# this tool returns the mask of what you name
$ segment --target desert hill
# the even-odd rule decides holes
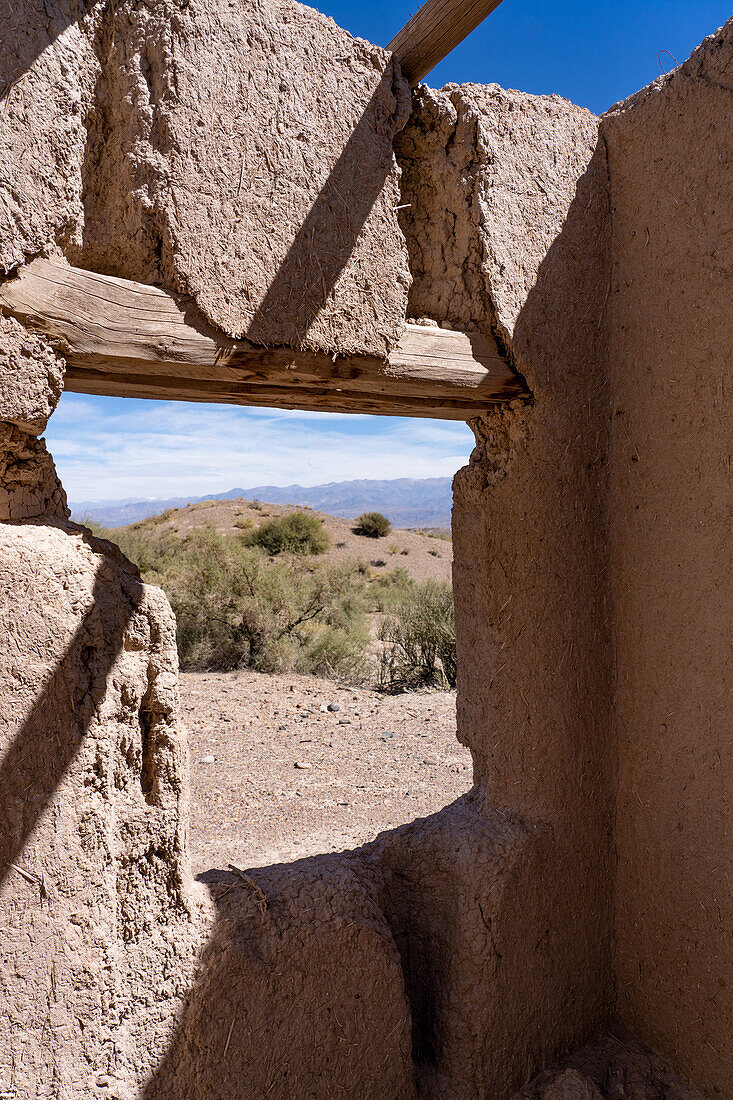
[[[305,509],[322,521],[324,529],[330,537],[331,546],[318,558],[319,562],[334,564],[356,559],[364,562],[376,574],[402,567],[414,581],[432,580],[450,582],[452,567],[452,542],[444,536],[432,533],[395,528],[384,538],[370,538],[354,533],[352,521],[315,510]],[[120,532],[151,529],[184,537],[205,526],[225,535],[243,534],[269,518],[300,510],[294,506],[260,502],[256,500],[228,499],[224,500],[206,500],[168,511],[126,527],[120,528]]]

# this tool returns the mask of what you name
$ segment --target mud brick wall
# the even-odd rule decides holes
[[[617,674],[618,777],[616,919],[618,1011],[625,1025],[639,1032],[709,1097],[733,1096],[733,1005],[729,965],[733,906],[731,857],[733,680],[732,474],[733,248],[733,20],[719,34],[706,40],[681,68],[610,111],[601,126],[609,157],[613,257],[610,316],[613,454],[610,491],[612,580]]]

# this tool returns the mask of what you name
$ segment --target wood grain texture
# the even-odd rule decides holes
[[[495,403],[523,395],[522,383],[505,362],[492,338],[409,324],[400,343],[387,360],[357,356],[336,357],[290,348],[265,348],[230,339],[204,323],[193,305],[160,289],[39,259],[21,269],[18,275],[0,285],[0,310],[47,336],[67,360],[66,389],[90,394],[143,397],[336,411],[468,420]]]
[[[464,39],[492,12],[499,6],[502,0],[427,0],[386,47],[393,52],[399,61],[404,75],[412,87],[416,86],[442,59]]]

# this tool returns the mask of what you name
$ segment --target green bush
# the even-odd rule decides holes
[[[323,527],[322,521],[315,516],[301,511],[296,511],[267,520],[244,538],[248,546],[260,546],[271,556],[283,553],[306,555],[315,555],[323,553],[331,544],[330,537]]]
[[[160,578],[165,570],[165,563],[176,553],[180,543],[180,537],[172,532],[162,532],[155,530],[156,524],[137,523],[123,528],[108,529],[88,519],[83,519],[83,523],[96,537],[104,539],[118,546],[124,555],[138,567],[144,579],[152,583],[161,583]]]
[[[366,675],[368,643],[362,586],[354,565],[308,567],[306,561],[288,557],[270,562],[261,548],[246,546],[240,537],[223,535],[206,527],[179,541],[175,552],[165,557],[155,578],[165,589],[176,615],[179,658],[183,669],[224,671],[247,667],[262,671],[302,671],[357,681]]]
[[[362,560],[336,565],[300,555],[279,555],[271,559],[261,546],[249,546],[240,534],[224,535],[207,526],[183,537],[148,522],[110,531],[88,522],[95,535],[117,543],[125,554],[138,565],[145,580],[164,587],[175,612],[180,663],[183,669],[222,671],[248,667],[262,671],[295,671],[322,675],[351,682],[362,682],[377,675],[379,687],[388,692],[454,686],[456,677],[452,593],[449,585],[436,582],[416,583],[402,567],[375,576]],[[380,653],[375,655],[368,628],[368,614],[385,615],[379,629]]]
[[[354,532],[360,535],[372,538],[377,538],[384,537],[390,533],[391,529],[391,523],[387,517],[380,513],[376,512],[364,512],[355,520]]]
[[[454,611],[451,586],[444,582],[428,581],[420,584],[415,583],[405,590],[396,603],[393,611],[380,626],[379,637],[383,644],[379,662],[379,685],[383,691],[397,692],[430,687],[455,687],[457,671]]]
[[[415,583],[403,567],[398,567],[388,572],[376,574],[372,577],[369,584],[368,593],[371,611],[384,613],[394,611],[406,594],[414,587]]]

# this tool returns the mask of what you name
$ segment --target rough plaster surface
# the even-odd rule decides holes
[[[186,856],[185,745],[177,714],[171,609],[114,551],[58,520],[65,505],[37,429],[54,403],[56,361],[33,345],[27,390],[17,390],[17,330],[4,326],[3,402],[16,410],[0,432],[0,518],[47,517],[25,525],[0,523],[0,656],[0,926],[3,942],[0,1089],[26,1097],[234,1095],[333,1096],[335,1087],[398,1097],[506,1097],[561,1051],[586,1040],[614,1012],[612,839],[618,744],[618,1004],[621,1016],[713,1097],[730,1094],[730,1002],[721,984],[724,860],[726,745],[714,733],[729,726],[729,531],[729,331],[725,206],[705,200],[729,193],[730,28],[682,68],[611,113],[602,124],[611,169],[593,117],[561,100],[472,86],[420,93],[415,114],[400,142],[405,226],[415,277],[409,312],[448,324],[494,330],[534,392],[535,407],[500,410],[477,422],[473,463],[457,476],[455,520],[461,735],[475,756],[477,791],[434,818],[387,835],[362,852],[241,875],[212,876],[216,921],[191,883]],[[202,3],[90,7],[35,2],[23,4],[24,36],[10,36],[0,20],[5,157],[21,173],[0,188],[0,262],[6,271],[36,252],[61,247],[71,259],[187,291],[220,327],[266,342],[299,342],[348,351],[358,339],[383,352],[403,320],[408,278],[394,215],[397,175],[389,150],[405,91],[386,58],[300,6],[272,1],[210,14]],[[534,1100],[594,1100],[612,1091],[574,1062],[527,1094]],[[319,60],[298,51],[343,44],[338,82],[315,104]],[[356,219],[344,218],[342,177],[357,165],[368,202]],[[310,197],[290,223],[295,195],[277,190],[280,177]],[[614,659],[618,668],[618,741],[613,740]],[[306,119],[328,136],[316,152]],[[252,106],[242,119],[231,108],[230,95]],[[262,224],[273,249],[262,259]],[[353,139],[335,130],[346,115]],[[330,254],[335,224],[346,231]],[[293,279],[307,294],[294,304]]]
[[[487,810],[481,791],[474,790],[434,816],[385,834],[364,851],[375,892],[400,951],[412,1021],[413,1055],[419,1096],[443,1100],[484,1096],[505,1100],[515,1086],[527,1080],[535,1066],[536,1042],[543,1054],[554,1049],[556,1023],[551,1020],[542,1038],[537,1036],[537,1019],[547,1022],[545,1010],[562,983],[554,973],[555,957],[547,947],[545,931],[556,909],[553,891],[542,888],[543,869],[555,846],[550,831],[499,811]]]
[[[218,1098],[268,1096],[296,1100],[352,1092],[366,1099],[414,1100],[416,1096],[410,1052],[410,1020],[399,956],[385,919],[359,876],[355,861],[347,856],[319,856],[284,866],[252,870],[248,879],[221,871],[205,875],[217,900],[218,921],[205,956],[205,970],[192,994],[178,1034],[145,1094],[147,1100],[196,1096]]]
[[[154,5],[118,3],[102,37],[102,72],[90,142],[84,244],[76,260],[107,272],[158,283],[192,295],[209,320],[229,334],[263,344],[290,344],[343,352],[385,353],[398,339],[404,324],[409,277],[406,249],[398,224],[399,187],[391,140],[409,112],[409,90],[387,52],[351,36],[322,14],[289,0],[249,0],[241,4],[215,5],[199,0],[183,5],[165,0]]]
[[[98,66],[93,47],[96,4],[73,0],[0,0],[0,233],[0,273],[5,273],[52,245],[79,240],[83,225],[83,169],[87,140],[87,121],[91,111]]]
[[[62,393],[65,364],[63,358],[54,351],[42,337],[29,332],[14,319],[0,316],[0,422],[9,423],[28,433],[38,435],[45,429],[48,419],[55,408]]]
[[[409,311],[446,323],[491,328],[499,333],[535,395],[535,407],[500,410],[475,425],[478,443],[470,466],[457,475],[454,486],[454,567],[459,649],[459,737],[473,749],[477,780],[489,807],[536,823],[552,835],[537,882],[547,918],[532,929],[549,967],[542,995],[535,999],[514,1056],[525,1059],[525,1076],[567,1047],[581,1042],[610,1014],[613,989],[611,972],[613,779],[609,613],[606,578],[605,462],[607,453],[606,340],[604,309],[607,296],[609,231],[605,155],[593,116],[559,99],[452,85],[440,93],[421,91],[412,120],[399,139],[398,154],[403,170],[403,201],[412,203],[404,224],[415,277]],[[517,248],[517,229],[538,217],[537,235]],[[509,951],[502,964],[516,971]]]
[[[66,518],[69,514],[65,494],[58,480],[52,458],[48,453],[44,441],[35,438],[44,428],[59,399],[63,385],[65,362],[42,338],[28,332],[15,320],[0,316],[0,521],[23,520],[43,516]]]
[[[681,1082],[668,1063],[631,1036],[610,1034],[574,1052],[555,1065],[541,1072],[531,1083],[516,1094],[511,1100],[663,1100],[703,1100],[702,1094],[692,1087]]]
[[[613,236],[611,315],[613,418],[611,509],[614,516],[611,559],[618,671],[618,790],[616,921],[619,1010],[623,1023],[672,1060],[681,1076],[694,1082],[709,1098],[733,1096],[733,1001],[728,963],[733,922],[731,825],[733,688],[731,477],[733,324],[730,196],[733,192],[733,20],[715,36],[705,41],[682,67],[611,111],[601,124],[609,155]]]
[[[177,719],[176,656],[173,616],[161,591],[147,587],[116,550],[72,527],[40,524],[0,525],[0,610],[4,627],[0,641],[0,934],[3,956],[0,972],[0,1092],[24,1100],[110,1096],[130,1099],[165,1049],[199,944],[205,940],[203,906],[188,873],[185,835],[186,741]]]
[[[77,265],[163,286],[191,296],[208,320],[229,334],[261,344],[305,346],[334,352],[384,354],[397,342],[404,325],[410,278],[405,243],[398,224],[399,175],[392,148],[393,137],[409,113],[410,91],[388,52],[349,35],[320,13],[290,0],[247,0],[241,4],[212,5],[202,0],[104,4],[24,0],[19,6],[4,0],[0,4],[0,86],[5,87],[0,153],[0,271],[8,272],[31,256],[58,247]]]
[[[401,212],[414,279],[409,306],[411,313],[460,326],[490,326],[509,345],[517,322],[574,199],[578,181],[594,156],[598,124],[593,114],[557,96],[533,96],[492,85],[448,85],[440,92],[420,87],[409,124],[397,138],[396,148],[403,171],[403,196],[408,207]]]
[[[531,1070],[517,1035],[536,1011],[535,994],[545,990],[552,964],[535,930],[548,916],[545,893],[537,888],[550,837],[502,814],[487,815],[476,791],[433,816],[384,834],[360,850],[251,871],[245,876],[220,871],[206,873],[218,907],[218,921],[206,952],[200,981],[192,991],[177,1034],[145,1095],[151,1100],[192,1095],[221,1098],[269,1095],[288,1100],[351,1091],[361,1097],[428,1098],[508,1097],[513,1082],[526,1080]],[[524,974],[521,989],[516,982],[517,968]]]
[[[0,422],[0,522],[24,520],[45,516],[65,519],[69,516],[66,495],[56,473],[54,462],[46,448],[45,441],[28,434],[13,426]]]

